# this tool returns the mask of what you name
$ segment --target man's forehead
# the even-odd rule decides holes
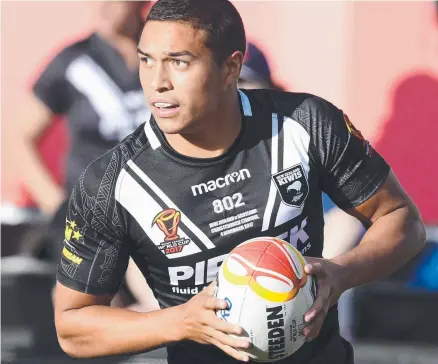
[[[187,49],[187,47],[199,48],[203,48],[205,43],[206,37],[205,31],[198,29],[194,29],[190,24],[170,21],[148,21],[145,25],[140,41],[140,48],[146,52],[146,48],[153,48],[157,51],[170,52],[183,49]]]

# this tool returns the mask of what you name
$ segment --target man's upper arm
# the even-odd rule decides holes
[[[390,167],[385,161],[371,146],[343,112],[325,100],[315,98],[311,104],[310,109],[315,124],[311,128],[315,157],[319,164],[319,182],[322,190],[327,193],[336,205],[342,209],[348,211],[362,204],[373,196],[386,181],[390,171]]]
[[[98,305],[103,305],[108,306],[110,305],[114,295],[107,294],[103,295],[95,295],[83,293],[67,287],[59,283],[56,284],[54,301],[55,315],[59,314],[66,311],[78,309],[89,306]]]
[[[317,98],[312,105],[315,124],[313,137],[316,157],[320,164],[320,171],[319,175],[321,187],[339,207],[351,215],[359,219],[367,228],[379,218],[401,208],[406,209],[406,215],[415,219],[421,219],[418,210],[399,182],[387,163],[370,144],[342,111],[326,101]]]
[[[58,268],[57,281],[68,288],[87,294],[107,296],[113,295],[117,292],[126,272],[129,259],[129,242],[121,222],[120,210],[114,197],[115,179],[119,176],[114,167],[117,151],[111,151],[92,163],[82,175],[73,190],[68,205],[66,220],[64,243]]]
[[[346,209],[346,212],[362,221],[365,225],[369,226],[379,218],[399,209],[403,208],[408,209],[411,216],[416,219],[421,219],[418,211],[416,207],[401,185],[392,171],[390,171],[385,181],[371,197],[361,204],[352,208]]]

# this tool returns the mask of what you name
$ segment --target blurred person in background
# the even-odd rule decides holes
[[[247,47],[247,53],[246,53],[238,81],[238,88],[247,89],[274,89],[282,91],[285,89],[273,80],[269,63],[263,51],[252,42],[248,42]]]
[[[436,16],[436,20],[438,24],[438,1],[435,1],[435,5],[436,13],[435,11]]]
[[[63,202],[81,173],[90,162],[115,145],[138,126],[145,121],[149,113],[143,99],[138,74],[138,59],[136,55],[136,48],[143,24],[142,10],[146,2],[104,2],[93,3],[95,29],[89,36],[65,48],[55,56],[45,68],[35,83],[22,108],[19,121],[21,148],[17,151],[21,169],[21,178],[42,212],[48,215],[53,215]],[[67,117],[70,144],[66,164],[66,179],[65,186],[61,186],[52,180],[49,173],[41,162],[34,145],[58,114]]]
[[[150,2],[109,1],[91,2],[94,19],[94,29],[90,35],[62,49],[48,64],[35,82],[20,111],[19,124],[19,143],[21,147],[16,150],[21,178],[27,190],[43,214],[53,217],[51,229],[53,239],[52,254],[58,263],[64,237],[67,198],[74,184],[88,164],[114,146],[149,118],[150,113],[146,106],[138,75],[138,67],[137,46]],[[65,169],[65,185],[59,185],[41,159],[37,146],[39,139],[52,124],[58,115],[67,119],[69,145]],[[133,283],[132,290],[137,286]]]

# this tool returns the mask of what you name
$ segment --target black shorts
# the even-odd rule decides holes
[[[354,364],[354,353],[352,345],[346,340],[340,336],[336,336],[332,338],[330,343],[326,346],[323,351],[308,363],[309,364]],[[302,364],[308,364],[304,363]]]
[[[320,339],[320,345],[317,344],[317,339],[311,343],[307,344],[307,348],[289,357],[281,360],[275,363],[282,364],[354,364],[354,354],[352,346],[348,341],[342,338],[338,333],[328,338]],[[242,363],[229,356],[216,347],[203,345],[192,342],[187,342],[183,343],[177,343],[168,347],[168,364],[237,364]],[[256,364],[256,362],[250,361],[250,363]]]

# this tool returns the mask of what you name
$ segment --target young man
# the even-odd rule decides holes
[[[317,299],[305,317],[308,325],[302,330],[308,341],[296,354],[277,363],[353,363],[352,347],[339,336],[336,306],[337,299],[346,289],[381,278],[400,267],[420,250],[424,244],[425,230],[418,212],[384,161],[361,136],[341,110],[320,98],[310,95],[267,90],[238,91],[236,87],[245,52],[245,33],[241,18],[231,3],[226,0],[160,0],[150,10],[139,45],[141,83],[153,117],[115,148],[91,164],[80,177],[70,199],[62,261],[59,266],[55,308],[55,319],[60,344],[65,351],[74,357],[90,357],[139,352],[167,345],[169,363],[232,363],[249,358],[241,349],[249,346],[245,340],[227,334],[240,334],[242,329],[215,317],[215,310],[226,308],[226,302],[213,297],[215,273],[227,254],[239,243],[257,236],[279,236],[297,247],[308,258],[307,272],[316,278],[318,286]],[[323,239],[322,190],[342,208],[363,221],[369,228],[360,245],[351,251],[329,260],[322,259]],[[145,314],[108,306],[122,279],[130,256],[142,270],[163,309]],[[241,214],[254,217],[252,223],[229,228],[220,220]]]

